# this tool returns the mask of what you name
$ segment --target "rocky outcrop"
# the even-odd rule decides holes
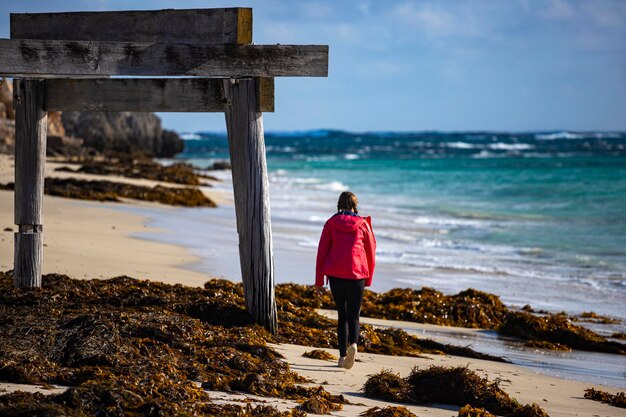
[[[80,155],[84,150],[82,147],[83,143],[82,139],[67,136],[65,129],[62,122],[62,116],[61,112],[48,112],[47,139],[47,153],[51,155]],[[13,82],[3,78],[0,82],[0,153],[13,153],[15,141],[15,113],[13,105]]]
[[[160,119],[152,113],[144,113],[122,112],[118,113],[98,112],[63,112],[62,117],[63,125],[68,135],[83,138],[85,145],[101,152],[109,151],[122,152],[128,152],[141,151],[157,157],[171,157],[182,150],[183,144],[182,139],[174,132],[162,129]]]
[[[183,150],[184,143],[177,133],[162,128],[160,119],[152,113],[138,113],[126,112],[118,113],[96,112],[48,112],[48,154],[79,155],[88,153],[113,151],[127,153],[138,152],[157,157],[172,157]],[[13,82],[2,78],[0,86],[0,153],[12,153],[14,149],[15,131],[15,114],[13,106]]]
[[[0,118],[5,118],[11,120],[15,120],[15,113],[13,107],[13,93],[12,82],[8,81],[4,78],[0,80]]]
[[[0,79],[0,153],[12,153],[14,148],[15,134],[15,114],[13,108],[13,95],[12,82],[7,82],[6,79]]]

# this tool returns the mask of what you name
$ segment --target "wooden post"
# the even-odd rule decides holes
[[[14,80],[14,105],[16,116],[15,169],[15,199],[14,203],[15,223],[18,227],[18,231],[15,235],[14,268],[14,287],[40,287],[43,252],[42,223],[42,214],[47,126],[47,113],[44,109],[44,81],[31,79]]]
[[[245,300],[247,309],[257,323],[261,324],[273,334],[277,331],[274,285],[274,265],[269,200],[269,190],[266,161],[262,114],[257,112],[257,89],[254,79],[231,79],[223,81],[225,101],[225,115],[228,135],[235,203],[241,269]]]

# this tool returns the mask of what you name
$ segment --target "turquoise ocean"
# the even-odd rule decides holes
[[[377,289],[430,286],[451,293],[472,287],[498,294],[508,303],[575,313],[592,309],[598,312],[626,319],[626,133],[588,132],[491,133],[485,132],[354,133],[330,130],[265,134],[273,218],[293,223],[292,234],[302,233],[296,244],[314,249],[321,226],[334,209],[339,192],[348,189],[359,196],[362,215],[372,215],[378,242],[378,262],[396,265],[398,273],[377,285]],[[186,135],[185,150],[179,157],[201,168],[207,167],[215,161],[229,159],[226,134],[204,132]]]

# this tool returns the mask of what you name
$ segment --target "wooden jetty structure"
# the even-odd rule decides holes
[[[272,332],[276,332],[276,309],[274,295],[274,268],[269,196],[262,113],[274,111],[274,76],[328,76],[328,45],[257,45],[252,43],[252,8],[208,9],[10,14],[10,39],[0,39],[0,74],[13,78],[16,120],[15,175],[15,220],[18,230],[15,234],[14,283],[16,287],[40,287],[43,258],[43,195],[48,111],[84,110],[95,111],[190,112],[225,112],[232,170],[240,259],[246,306],[253,318]]]

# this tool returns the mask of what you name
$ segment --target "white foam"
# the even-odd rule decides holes
[[[186,140],[199,140],[203,139],[203,137],[197,134],[193,133],[183,133],[181,134],[180,135],[181,139]]]
[[[333,181],[329,183],[323,183],[315,185],[313,188],[317,190],[339,191],[344,191],[348,189],[348,187],[342,183],[338,181]]]
[[[496,150],[525,150],[534,149],[535,147],[529,144],[523,143],[492,143],[494,144],[490,144],[486,145],[491,149]]]
[[[337,156],[329,155],[324,155],[322,156],[310,156],[303,158],[308,162],[328,162],[335,161],[339,160]],[[300,156],[296,155],[296,159]]]
[[[414,219],[413,223],[422,225],[445,226],[483,226],[487,224],[487,222],[479,220],[463,219],[458,219],[438,217],[424,216],[419,216]]]
[[[486,150],[482,150],[480,153],[472,155],[471,157],[474,158],[478,159],[497,158],[505,158],[506,156],[505,154],[497,153],[490,152]]]
[[[318,178],[308,178],[285,176],[281,175],[276,172],[269,175],[270,183],[286,188],[293,188],[307,190],[334,191],[344,191],[348,189],[348,186],[338,181],[325,182]]]
[[[468,143],[458,141],[460,142],[451,142],[445,143],[445,146],[449,148],[462,149],[474,149],[481,148],[477,145]]]
[[[293,153],[297,151],[298,150],[294,147],[290,146],[267,146],[266,151],[269,152],[278,152]]]
[[[536,134],[534,139],[541,140],[547,140],[568,139],[582,139],[588,136],[587,135],[569,132],[565,131],[552,133],[542,134]]]
[[[542,134],[536,134],[535,137],[538,140],[545,140],[568,139],[582,139],[586,138],[607,139],[618,139],[622,137],[620,133],[614,132],[600,132],[578,133],[574,133],[566,131],[559,132]]]

